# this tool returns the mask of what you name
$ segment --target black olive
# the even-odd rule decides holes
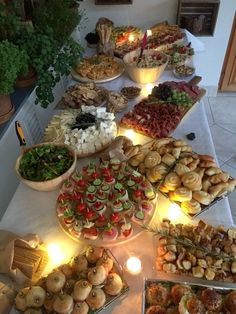
[[[196,138],[195,133],[190,133],[186,135],[187,139],[191,140],[191,141],[195,139]]]

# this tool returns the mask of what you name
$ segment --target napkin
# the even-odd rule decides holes
[[[39,278],[43,271],[48,261],[46,252],[43,251],[40,246],[40,237],[36,234],[28,234],[22,237],[20,237],[10,232],[4,230],[0,230],[0,273],[4,274],[8,276],[15,282],[16,286],[23,286],[28,285]]]

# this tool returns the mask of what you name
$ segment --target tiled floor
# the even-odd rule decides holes
[[[229,172],[232,176],[236,178],[236,94],[229,94],[231,95],[223,94],[218,94],[217,97],[205,97],[204,102],[209,123],[216,152],[220,165],[225,171]],[[235,224],[236,224],[236,191],[230,194],[229,199],[231,209]]]

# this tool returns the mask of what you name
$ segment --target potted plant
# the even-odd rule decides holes
[[[19,73],[27,72],[27,65],[28,63],[27,58],[27,54],[23,51],[22,51],[15,45],[6,40],[0,42],[0,123],[6,122],[9,118],[14,109],[10,99],[10,94],[13,89],[14,83]]]
[[[39,102],[44,109],[54,100],[53,92],[53,88],[63,75],[68,75],[72,66],[74,66],[77,61],[82,55],[82,47],[70,38],[66,39],[63,46],[60,46],[53,36],[53,31],[49,28],[45,27],[45,29],[43,30],[32,28],[33,29],[26,28],[22,29],[20,35],[15,38],[15,42],[20,48],[26,52],[29,58],[30,65],[35,71],[37,75],[36,88],[36,97],[37,95],[36,104]]]

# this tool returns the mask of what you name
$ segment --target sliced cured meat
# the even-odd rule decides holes
[[[121,121],[122,125],[132,128],[138,132],[144,133],[146,135],[154,138],[165,137],[172,131],[176,128],[182,117],[183,112],[178,106],[168,103],[158,103],[148,104],[141,102],[134,106],[133,110],[124,115]]]

